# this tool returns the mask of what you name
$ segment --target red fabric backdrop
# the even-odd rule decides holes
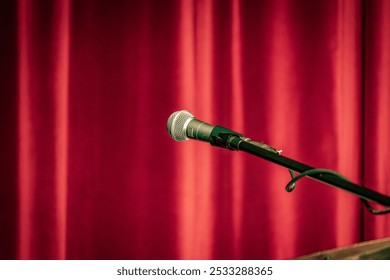
[[[330,0],[318,1],[204,1],[188,0],[178,1],[38,1],[21,0],[0,2],[0,258],[9,259],[286,259],[317,251],[390,235],[390,216],[373,216],[363,209],[357,197],[311,180],[302,180],[293,193],[283,191],[290,175],[284,168],[249,155],[215,148],[196,141],[177,143],[168,136],[165,127],[167,119],[172,112],[186,108],[201,120],[227,127],[283,150],[284,155],[313,166],[335,170],[355,181],[390,196],[390,149],[388,143],[390,136],[390,1],[381,0],[369,1]]]

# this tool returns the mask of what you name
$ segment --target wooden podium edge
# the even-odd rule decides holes
[[[351,245],[329,250],[321,251],[312,254],[306,255],[296,258],[296,260],[390,260],[390,236],[389,238],[367,241]]]

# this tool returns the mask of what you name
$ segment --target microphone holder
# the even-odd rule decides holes
[[[340,176],[336,176],[330,172],[324,172],[308,165],[280,155],[280,152],[267,145],[262,146],[258,143],[244,137],[240,134],[225,128],[218,126],[216,126],[213,130],[210,136],[210,144],[216,146],[238,151],[243,151],[258,157],[262,158],[300,173],[306,173],[308,177],[329,185],[340,188],[353,194],[363,199],[389,207],[390,207],[390,197],[384,195],[359,185],[355,184]],[[320,172],[309,172],[312,170],[316,170]]]

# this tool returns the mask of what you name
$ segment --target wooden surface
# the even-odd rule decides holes
[[[297,258],[299,260],[390,260],[390,238],[381,239],[359,243],[353,245],[340,248],[323,251],[304,256]]]

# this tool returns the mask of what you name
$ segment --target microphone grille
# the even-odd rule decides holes
[[[181,110],[183,111],[179,111],[172,113],[167,122],[167,130],[169,134],[174,140],[179,141],[183,141],[188,140],[185,129],[186,129],[186,123],[195,117],[189,112],[185,110]]]

